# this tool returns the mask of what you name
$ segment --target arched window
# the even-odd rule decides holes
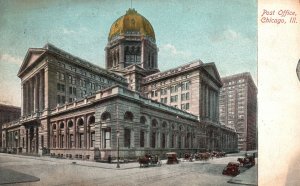
[[[94,116],[90,116],[88,121],[88,125],[96,123],[95,122],[95,117]]]
[[[104,112],[101,116],[101,120],[103,121],[107,121],[111,119],[111,116],[109,112]]]
[[[127,111],[124,115],[124,120],[129,121],[133,121],[133,116],[132,112]]]
[[[70,128],[74,127],[73,126],[73,122],[74,121],[70,120],[69,119],[67,127],[68,126]]]
[[[162,128],[165,129],[167,128],[167,122],[165,120],[162,124]]]
[[[141,116],[140,119],[140,123],[142,124],[146,124],[146,120],[145,116]]]
[[[64,123],[62,121],[60,124],[60,128],[63,129],[64,127]]]
[[[56,124],[53,124],[52,128],[54,129],[52,130],[56,130]]]
[[[156,119],[153,119],[151,125],[153,128],[158,127],[158,123]]]
[[[79,118],[77,121],[77,125],[79,126],[83,126],[84,123],[82,118]]]

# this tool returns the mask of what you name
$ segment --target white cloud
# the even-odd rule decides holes
[[[183,58],[189,57],[191,56],[191,52],[187,51],[181,51],[177,49],[174,45],[170,44],[165,44],[167,45],[163,45],[161,48],[161,52],[168,54],[170,54],[170,58],[172,56],[176,56],[185,57]]]
[[[231,29],[227,29],[222,32],[212,36],[211,39],[211,40],[215,42],[230,41],[247,41],[247,42],[251,41],[250,39],[244,36],[240,33],[236,31]]]
[[[62,33],[68,35],[81,34],[88,31],[89,30],[85,27],[81,27],[77,30],[75,30],[67,28],[63,27],[65,28],[62,28]]]
[[[19,57],[13,56],[9,54],[0,54],[0,61],[1,61],[14,64],[21,65],[22,61],[23,60]]]

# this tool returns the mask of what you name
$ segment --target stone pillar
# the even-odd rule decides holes
[[[23,115],[27,115],[27,102],[28,98],[27,93],[27,82],[23,82],[23,92],[24,90],[22,99],[24,108],[23,109]]]
[[[146,136],[145,141],[145,147],[148,148],[150,147],[150,131],[148,130],[145,131]]]
[[[64,123],[65,123],[64,126],[64,140],[65,142],[63,147],[66,148],[70,147],[69,146],[68,143],[69,145],[69,140],[68,142],[69,136],[69,129],[67,125],[67,121],[65,118]]]
[[[131,134],[130,139],[131,139],[130,142],[130,147],[133,148],[135,147],[135,131],[132,127],[131,131],[130,136]]]
[[[27,88],[28,93],[28,97],[27,104],[28,102],[27,113],[28,115],[31,114],[31,79],[29,79],[28,82],[28,90]]]
[[[85,114],[84,119],[84,141],[83,148],[85,148],[86,150],[87,146],[87,117]]]
[[[89,124],[88,123],[87,130],[87,149],[90,149],[90,147],[91,141],[90,143],[91,139],[90,141],[91,137],[91,128]]]
[[[156,131],[157,135],[157,139],[156,148],[161,148],[161,132],[158,130]]]
[[[26,133],[25,137],[26,135],[25,139],[25,143],[26,153],[30,152],[28,151],[29,147],[29,129],[24,129],[26,130]]]
[[[47,66],[44,70],[44,74],[43,78],[44,82],[43,80],[44,84],[43,82],[44,87],[43,85],[44,89],[44,94],[43,94],[44,96],[43,97],[44,101],[43,102],[45,111],[46,110],[48,110],[49,105],[48,100],[49,102],[48,97],[49,90],[48,83],[48,77],[49,79],[48,74],[49,73],[48,70]]]
[[[35,114],[38,110],[38,80],[36,75],[33,80],[34,84],[33,86],[34,96],[33,94],[34,100],[33,98],[34,102],[34,108],[33,110]]]
[[[123,43],[122,42],[119,46],[119,69],[123,69],[125,65],[124,63],[125,63],[124,57],[125,59],[124,50],[125,48]]]
[[[165,141],[165,146],[166,148],[170,148],[170,132],[166,132],[165,135],[166,140]]]
[[[144,44],[145,46],[144,41],[143,39],[141,42],[141,67],[145,69],[146,67],[147,69],[147,65],[145,63],[145,56],[144,58],[145,52],[145,48]]]
[[[40,99],[39,101],[40,105],[39,107],[41,111],[44,109],[44,71],[43,68],[40,72],[40,88],[39,93],[40,91],[39,96],[40,96],[39,99]]]
[[[35,135],[34,133],[35,137],[35,144],[36,142],[34,152],[37,153],[38,153],[39,145],[39,131],[37,125],[35,128]]]
[[[24,104],[25,106],[24,102],[25,104],[24,99],[24,94],[25,92],[24,83],[22,83],[21,88],[21,115],[24,116]]]
[[[34,112],[34,106],[35,102],[34,97],[34,78],[31,78],[31,86],[30,90],[31,94],[31,104],[30,102],[31,106],[30,113],[33,114]]]

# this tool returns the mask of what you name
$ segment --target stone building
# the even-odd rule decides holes
[[[255,84],[249,72],[247,72],[222,78],[223,86],[221,90],[219,107],[220,111],[220,122],[224,123],[228,127],[236,129],[238,136],[238,146],[239,150],[253,150],[257,148],[257,89]]]
[[[129,9],[126,14],[115,21],[111,27],[106,48],[106,69],[101,68],[64,51],[50,44],[46,44],[43,48],[30,48],[25,57],[18,74],[22,83],[22,115],[19,121],[4,124],[2,135],[5,148],[18,148],[18,152],[27,153],[35,153],[57,155],[67,157],[90,159],[106,158],[110,155],[116,157],[117,149],[119,149],[121,157],[130,157],[134,158],[148,152],[163,155],[167,152],[174,151],[179,153],[212,150],[222,150],[228,152],[237,151],[237,136],[235,131],[218,123],[218,99],[219,91],[222,84],[217,69],[213,63],[204,63],[200,61],[196,61],[169,71],[159,72],[157,64],[157,50],[154,31],[149,21],[133,9]],[[17,140],[12,141],[9,136],[13,136]]]
[[[21,115],[21,108],[16,106],[8,105],[0,103],[0,134],[2,134],[2,124],[5,123],[19,119]],[[2,146],[2,135],[0,135],[0,149]]]

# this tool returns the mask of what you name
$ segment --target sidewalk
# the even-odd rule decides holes
[[[139,164],[136,162],[132,162],[126,163],[120,162],[120,168],[116,168],[117,166],[117,162],[115,161],[111,163],[107,163],[91,161],[86,160],[68,159],[51,158],[47,156],[31,156],[12,154],[0,153],[0,156],[2,156],[16,157],[20,158],[31,159],[43,161],[49,161],[58,163],[69,164],[77,165],[82,166],[93,167],[97,167],[107,169],[111,169],[122,170],[135,168],[139,168]]]
[[[258,172],[258,166],[256,163],[255,166],[252,167],[244,172],[229,180],[228,183],[240,184],[247,185],[258,185],[258,180],[257,176]]]

